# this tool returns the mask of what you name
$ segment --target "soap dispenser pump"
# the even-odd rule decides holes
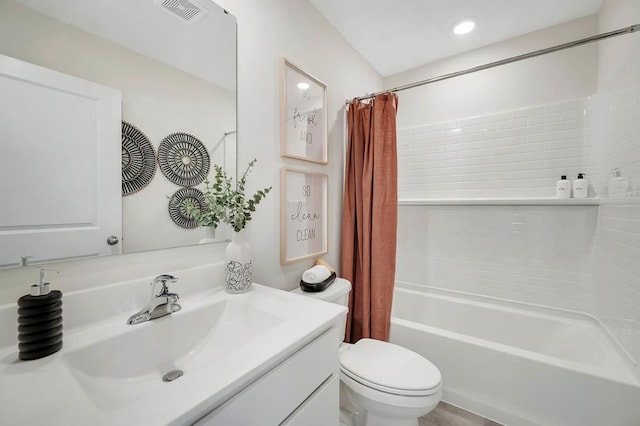
[[[30,287],[30,294],[21,297],[18,301],[18,338],[19,360],[35,360],[52,354],[62,349],[62,292],[50,289],[50,283],[45,282],[45,272],[54,270],[44,269],[39,269],[40,281]]]
[[[573,194],[575,198],[587,198],[588,194],[588,182],[584,177],[584,173],[579,173],[576,180],[573,181]]]
[[[567,180],[567,176],[566,175],[562,175],[560,180],[558,182],[557,180],[556,189],[556,197],[559,198],[564,198],[562,199],[570,198],[571,194],[571,183]]]

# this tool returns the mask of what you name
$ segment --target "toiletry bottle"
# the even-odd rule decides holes
[[[571,192],[571,185],[569,181],[568,182],[567,177],[566,175],[562,175],[560,180],[558,182],[557,180],[556,189],[556,197],[559,198],[570,198]]]
[[[40,283],[30,286],[30,294],[22,297],[18,300],[18,338],[19,360],[35,360],[49,355],[59,351],[62,347],[62,293],[56,290],[50,291],[50,284],[44,281],[45,269],[40,269]]]
[[[584,177],[584,173],[579,173],[576,180],[573,181],[573,196],[576,198],[587,198],[588,192],[588,181]]]

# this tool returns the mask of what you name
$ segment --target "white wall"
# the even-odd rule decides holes
[[[607,173],[612,169],[618,169],[631,180],[631,191],[640,192],[640,145],[637,140],[640,133],[640,104],[640,34],[636,33],[601,42],[599,46],[599,69],[597,102],[602,111],[601,126],[602,139],[605,144],[603,154],[606,159],[603,172]],[[601,33],[635,24],[640,24],[640,2],[632,0],[606,0],[599,15],[599,26]]]
[[[254,157],[258,159],[254,172],[249,179],[249,192],[269,184],[275,188],[259,206],[250,227],[254,269],[254,281],[276,287],[290,289],[296,286],[303,270],[312,265],[312,259],[282,267],[279,261],[279,221],[280,207],[279,174],[281,165],[304,168],[329,174],[329,252],[325,258],[334,265],[339,264],[340,226],[342,195],[344,100],[363,94],[382,89],[382,79],[368,63],[352,49],[349,45],[308,2],[296,0],[250,0],[236,1],[227,0],[217,2],[238,19],[238,136],[240,169]],[[279,154],[278,113],[278,63],[280,56],[286,56],[293,62],[325,82],[328,86],[329,165],[323,166],[291,160],[286,162]],[[198,246],[50,265],[61,271],[54,284],[64,291],[101,285],[135,276],[145,276],[223,260],[224,245]],[[0,271],[0,303],[14,303],[36,279],[35,268]]]
[[[618,88],[627,88],[631,86],[637,86],[640,73],[640,58],[636,55],[640,45],[640,39],[637,32],[628,36],[624,36],[599,42],[598,87],[599,92],[614,90]],[[605,0],[598,16],[598,26],[599,32],[606,32],[633,25],[640,25],[640,3],[636,0]]]
[[[250,227],[254,281],[276,287],[290,289],[298,285],[302,271],[313,264],[313,260],[298,262],[282,267],[279,260],[280,168],[285,165],[329,174],[329,251],[325,258],[336,267],[339,263],[340,229],[342,203],[344,100],[370,92],[382,89],[382,79],[364,59],[354,52],[348,43],[338,34],[309,2],[297,0],[218,0],[219,4],[238,18],[239,103],[239,165],[245,164],[254,157],[259,158],[254,172],[249,179],[250,190],[269,184],[275,188],[258,207]],[[280,157],[278,102],[278,63],[282,55],[328,85],[329,165],[323,166]]]
[[[597,82],[597,46],[592,44],[511,64],[400,92],[398,123],[400,128],[492,113],[582,97],[594,94]],[[384,88],[390,88],[466,69],[592,35],[597,32],[597,19],[593,16],[580,19],[498,43],[391,76],[384,78]]]

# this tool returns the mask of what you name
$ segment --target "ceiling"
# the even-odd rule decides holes
[[[309,0],[360,54],[384,77],[439,60],[457,54],[558,24],[597,13],[604,0],[363,0]],[[456,36],[452,31],[454,25],[465,18],[473,18],[476,22],[476,30],[464,36]]]
[[[39,12],[164,63],[235,92],[236,84],[236,21],[234,17],[226,13],[211,0],[198,0],[199,4],[209,12],[204,17],[190,25],[177,19],[158,7],[155,0],[13,0]]]

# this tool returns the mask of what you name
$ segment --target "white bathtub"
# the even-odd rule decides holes
[[[397,282],[394,294],[390,341],[420,353],[436,365],[442,373],[444,387],[443,400],[509,426],[640,426],[640,382],[632,373],[630,361],[603,329],[594,317],[582,314],[428,288],[412,284]]]

